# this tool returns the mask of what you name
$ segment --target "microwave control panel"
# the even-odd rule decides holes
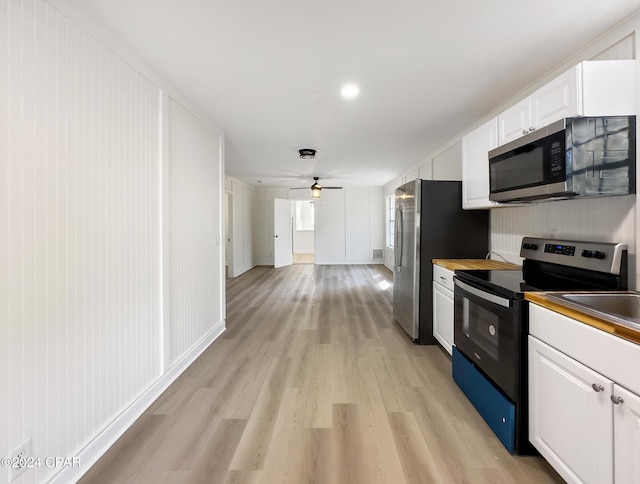
[[[564,148],[560,142],[552,142],[550,150],[550,171],[552,174],[559,171],[562,171],[563,167],[564,155]]]

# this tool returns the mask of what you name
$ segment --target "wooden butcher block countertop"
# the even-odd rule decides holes
[[[635,343],[640,344],[640,331],[621,324],[612,319],[607,319],[605,315],[599,317],[571,306],[566,305],[559,301],[548,297],[555,293],[539,292],[525,292],[525,299],[553,311],[609,333],[626,339]]]
[[[506,262],[488,259],[432,259],[433,263],[452,271],[459,270],[516,270],[521,269],[521,266]]]

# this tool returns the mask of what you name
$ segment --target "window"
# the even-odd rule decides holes
[[[297,200],[295,203],[295,231],[314,231],[314,205],[313,201]]]
[[[395,195],[387,196],[387,210],[386,217],[387,221],[386,225],[387,225],[386,245],[390,247],[394,247],[394,237],[395,215]]]

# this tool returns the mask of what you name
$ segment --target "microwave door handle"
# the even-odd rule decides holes
[[[475,288],[455,278],[453,283],[465,291],[469,293],[474,295],[479,298],[498,305],[508,308],[510,307],[510,301],[508,298],[504,298]]]

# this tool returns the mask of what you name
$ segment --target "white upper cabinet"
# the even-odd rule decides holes
[[[579,73],[582,69],[582,63],[547,84],[538,90],[530,96],[531,116],[531,124],[530,128],[542,127],[550,124],[563,118],[574,116],[580,114],[579,107],[578,93]]]
[[[488,152],[498,146],[498,122],[496,117],[489,121],[463,137],[462,144],[463,209],[470,209],[487,208],[497,205],[489,200],[489,175]]]
[[[514,140],[526,134],[534,129],[531,120],[531,98],[527,97],[510,108],[499,114],[498,118],[499,132],[499,146]]]
[[[503,145],[539,128],[564,118],[576,116],[601,116],[632,115],[636,113],[635,98],[635,60],[617,60],[615,61],[584,61],[553,80],[526,98],[506,110],[498,116],[499,128],[499,145]]]

